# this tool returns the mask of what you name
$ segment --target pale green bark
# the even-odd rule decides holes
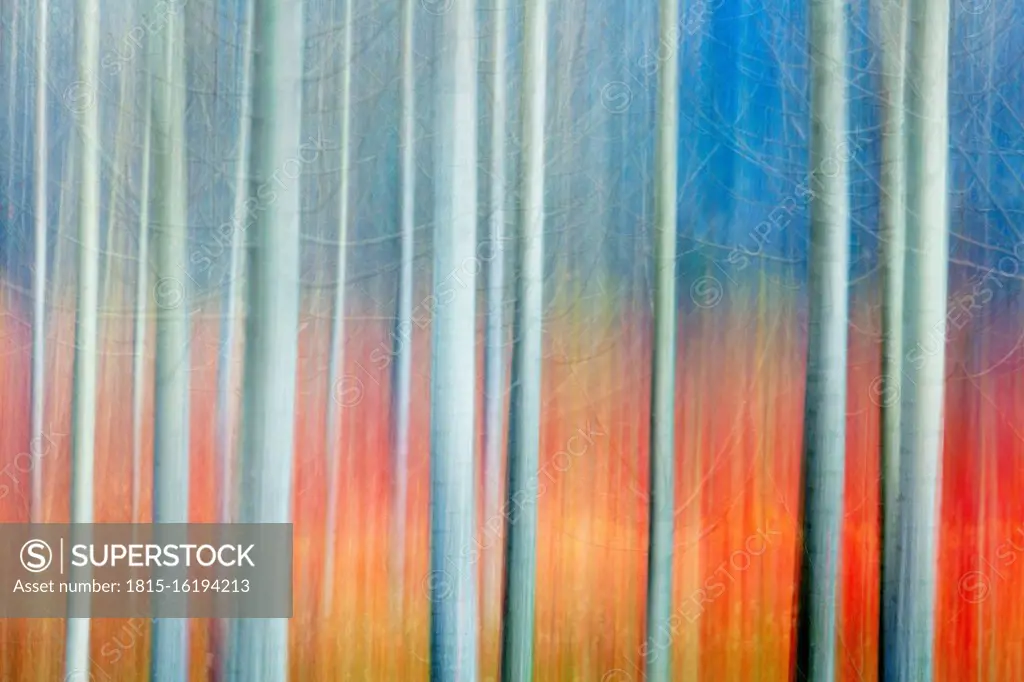
[[[475,562],[471,559],[474,536],[475,435],[474,430],[476,373],[475,322],[476,304],[475,269],[472,265],[476,254],[477,188],[477,99],[476,6],[475,0],[454,0],[449,11],[440,17],[438,75],[435,87],[436,102],[433,324],[432,328],[430,493],[431,567],[430,678],[432,682],[475,682],[478,678],[478,612]]]
[[[811,242],[809,258],[809,322],[804,425],[802,515],[803,530],[797,632],[797,679],[802,680],[833,680],[836,660],[836,601],[840,535],[844,494],[849,252],[849,208],[846,142],[846,33],[843,0],[814,0],[810,6],[811,110],[810,162],[811,176]]]
[[[248,0],[243,18],[245,35],[242,46],[241,105],[238,136],[231,238],[229,281],[221,327],[221,343],[218,366],[218,408],[217,412],[218,472],[218,488],[220,492],[218,519],[220,523],[232,523],[236,515],[236,493],[235,478],[232,474],[234,463],[234,440],[238,408],[232,389],[235,384],[234,355],[237,346],[236,331],[241,308],[240,297],[244,294],[243,271],[249,217],[246,210],[249,174],[252,95],[251,85],[253,28],[253,0]],[[228,679],[230,653],[227,649],[231,634],[231,620],[224,619],[217,622],[217,635],[214,645],[214,655],[220,669],[221,679]]]
[[[253,90],[250,204],[255,203],[249,242],[245,351],[242,459],[240,466],[240,523],[287,523],[291,521],[294,438],[295,380],[298,350],[300,254],[300,196],[298,182],[277,183],[273,176],[289,162],[300,159],[304,25],[304,0],[254,0],[253,27]],[[288,677],[288,619],[237,620],[232,636],[233,650],[227,678],[233,682],[284,682]],[[262,187],[273,187],[273,201],[259,191]]]
[[[43,499],[42,444],[45,407],[46,357],[45,353],[46,317],[47,238],[48,141],[48,126],[47,105],[49,0],[38,0],[37,29],[37,62],[36,101],[34,206],[35,218],[35,260],[33,276],[32,387],[30,454],[32,461],[30,508],[30,522],[43,523]]]
[[[401,603],[404,591],[410,413],[411,399],[411,375],[413,343],[413,322],[412,317],[415,199],[415,179],[416,175],[414,130],[415,120],[414,25],[415,0],[402,0],[401,19],[401,112],[400,135],[401,176],[400,221],[401,245],[399,285],[394,343],[398,346],[395,370],[394,415],[393,439],[394,447],[394,490],[393,527],[391,547],[392,573],[392,593],[398,616],[401,617]]]
[[[905,339],[908,349],[905,372],[908,380],[903,388],[900,441],[900,509],[898,546],[897,659],[894,679],[900,682],[915,682],[933,679],[938,519],[943,423],[948,257],[947,173],[948,165],[948,142],[949,0],[910,0],[906,100],[906,221],[907,241],[906,258]]]
[[[148,70],[145,77],[145,116],[140,197],[139,243],[137,258],[136,309],[134,324],[133,381],[133,408],[131,521],[135,523],[141,522],[141,493],[143,418],[145,402],[145,374],[146,368],[145,355],[148,320],[148,305],[150,292],[149,259],[149,239],[150,177],[152,133],[152,80]]]
[[[538,470],[540,440],[543,336],[545,119],[546,114],[548,18],[547,0],[526,0],[524,23],[524,45],[522,89],[522,142],[520,222],[517,238],[517,288],[509,426],[509,450],[507,497],[507,524],[501,658],[501,680],[508,682],[533,679],[533,662],[537,545],[537,508],[540,485]]]
[[[338,263],[330,344],[329,368],[330,396],[336,395],[335,387],[343,381],[345,312],[347,268],[347,245],[350,216],[351,100],[352,28],[353,0],[346,0],[343,24],[342,83],[340,99],[341,123],[341,159],[339,201]],[[337,538],[337,520],[339,501],[338,477],[342,452],[337,444],[339,429],[339,405],[333,400],[328,400],[326,436],[328,498],[325,530],[323,583],[321,605],[324,614],[331,614],[334,588],[334,568]]]
[[[506,343],[504,324],[504,311],[506,191],[507,98],[508,0],[495,0],[492,54],[493,70],[491,77],[492,111],[490,147],[490,212],[488,218],[490,259],[487,270],[486,321],[484,361],[485,380],[484,409],[484,480],[484,526],[501,520],[501,491],[502,457],[505,437],[504,406]],[[499,616],[494,607],[501,588],[499,543],[495,542],[483,558],[485,569],[482,605],[485,627],[489,627]]]
[[[245,204],[248,193],[251,113],[251,84],[253,25],[252,18],[252,0],[248,0],[244,17],[244,38],[241,55],[242,64],[241,85],[241,107],[237,144],[228,290],[225,298],[221,326],[222,334],[218,367],[218,417],[217,426],[219,490],[221,495],[218,515],[221,523],[230,523],[233,517],[234,485],[231,473],[234,450],[234,434],[236,423],[236,405],[232,389],[235,383],[234,356],[237,344],[236,335],[243,284],[242,280],[248,219]]]
[[[20,56],[19,46],[20,8],[20,0],[13,0],[9,33],[9,46],[8,106],[8,166],[7,186],[5,202],[12,202],[15,174],[15,144],[16,120],[15,113],[17,109],[18,95],[18,64]]]
[[[187,523],[189,504],[189,414],[190,340],[188,273],[188,196],[185,145],[185,108],[186,86],[183,19],[178,12],[168,12],[164,29],[153,34],[152,135],[154,162],[153,203],[154,214],[153,233],[157,282],[154,293],[157,309],[154,402],[153,480],[153,523]],[[185,682],[188,678],[188,620],[181,618],[161,618],[158,613],[153,622],[150,670],[150,679],[156,682]]]
[[[906,0],[880,0],[878,14],[883,56],[882,79],[884,108],[883,121],[881,183],[881,221],[883,260],[882,378],[877,398],[881,411],[881,458],[882,540],[879,636],[879,679],[885,681],[893,674],[897,588],[896,539],[898,516],[898,493],[900,430],[900,395],[902,383],[904,349],[902,340],[905,246],[905,201],[904,76],[906,21]]]
[[[79,151],[78,271],[74,374],[74,395],[72,413],[71,520],[74,525],[93,523],[97,377],[100,227],[99,115],[98,86],[99,46],[99,0],[77,0],[77,63],[80,101],[86,105],[76,112]],[[68,618],[66,625],[65,676],[81,675],[89,670],[89,618]],[[87,612],[89,602],[87,594],[70,596],[69,601],[77,604],[76,612]],[[74,581],[91,579],[87,570],[72,575]],[[75,542],[89,541],[83,534],[74,538]]]
[[[674,637],[670,621],[672,613],[672,574],[675,510],[674,495],[676,354],[677,312],[675,266],[676,259],[679,98],[678,53],[673,49],[658,71],[655,177],[655,246],[654,331],[651,396],[649,533],[647,591],[645,673],[650,682],[666,682],[670,681],[671,643]],[[679,8],[679,0],[661,0],[659,15],[661,44],[672,45],[677,41]]]

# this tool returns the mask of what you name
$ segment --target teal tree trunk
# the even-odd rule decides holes
[[[538,470],[541,419],[543,330],[545,121],[546,115],[548,19],[547,0],[525,0],[522,106],[522,150],[520,223],[517,238],[517,293],[515,304],[512,386],[510,400],[507,501],[507,524],[501,655],[501,681],[506,682],[532,680],[537,548],[537,513],[540,485]]]
[[[907,380],[902,393],[899,474],[901,501],[897,545],[898,587],[895,681],[914,682],[933,679],[938,521],[943,425],[948,258],[947,178],[949,129],[948,114],[949,28],[950,0],[910,0],[908,35],[906,110],[906,229],[907,233],[904,332],[907,349],[905,373]]]
[[[800,559],[796,673],[797,680],[834,680],[836,652],[836,596],[844,490],[849,262],[849,211],[846,128],[847,107],[845,62],[846,56],[845,3],[841,0],[812,0],[809,8],[811,77],[810,198],[809,311],[801,499],[803,532]]]
[[[426,303],[432,313],[430,501],[430,667],[430,682],[476,682],[479,678],[477,573],[473,553],[474,534],[476,339],[477,101],[476,0],[453,0],[447,12],[440,16],[438,73],[435,91],[436,101],[434,243],[433,294]]]
[[[881,434],[880,447],[882,548],[881,553],[879,628],[879,681],[890,682],[895,671],[895,638],[897,598],[896,546],[898,522],[898,493],[900,438],[900,400],[905,349],[903,345],[904,265],[906,241],[905,202],[904,74],[906,31],[906,0],[881,0],[878,4],[878,21],[882,42],[883,127],[881,180],[882,282],[882,374],[878,384],[870,390],[881,412]]]
[[[658,71],[654,201],[655,205],[655,244],[654,329],[651,400],[649,528],[645,662],[646,678],[652,682],[669,682],[671,655],[672,574],[675,506],[674,501],[675,417],[677,308],[676,289],[677,199],[679,110],[679,82],[678,51],[672,48]],[[660,45],[673,45],[678,42],[679,0],[661,0],[659,7]]]
[[[301,134],[304,27],[304,0],[254,0],[253,24],[252,109],[252,144],[250,152],[249,215],[253,227],[247,233],[249,256],[247,266],[247,311],[244,365],[239,521],[243,523],[291,523],[294,442],[295,378],[298,354],[300,251],[300,197],[298,177],[281,183],[275,177],[286,165],[302,162]],[[288,620],[283,618],[238,620],[232,628],[232,654],[227,677],[232,682],[285,682],[288,678]]]

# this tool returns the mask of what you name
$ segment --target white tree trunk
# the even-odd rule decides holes
[[[188,280],[188,200],[185,144],[185,108],[186,86],[183,19],[178,12],[170,12],[164,29],[153,34],[154,72],[152,110],[154,166],[154,252],[157,280],[154,295],[157,308],[153,454],[153,522],[158,523],[188,523],[189,467],[189,414],[190,338]],[[153,622],[150,679],[162,682],[184,682],[188,677],[188,619],[156,617]]]
[[[240,298],[244,293],[243,277],[245,249],[249,216],[246,211],[246,200],[248,196],[252,95],[251,85],[253,28],[253,0],[248,0],[243,18],[244,26],[244,37],[241,55],[242,64],[241,83],[241,110],[239,118],[231,240],[229,280],[221,326],[221,345],[219,350],[218,375],[217,441],[218,445],[218,488],[220,492],[219,523],[232,523],[235,517],[235,480],[232,474],[234,462],[234,438],[237,421],[237,405],[233,389],[235,385],[234,356],[237,344],[236,333],[240,311]],[[217,634],[213,647],[220,680],[228,679],[229,671],[228,647],[231,634],[230,620],[224,619],[217,622]]]
[[[241,101],[237,147],[228,290],[222,315],[220,355],[218,365],[218,409],[217,434],[219,465],[218,487],[221,495],[218,517],[221,523],[230,523],[233,517],[234,487],[231,471],[234,450],[233,446],[236,421],[236,402],[232,395],[235,383],[234,356],[237,344],[236,336],[242,291],[246,233],[247,229],[246,202],[248,191],[251,120],[251,88],[253,17],[252,0],[248,0],[244,17],[244,39],[242,48]]]
[[[278,183],[274,175],[288,162],[300,159],[304,25],[304,0],[254,0],[253,27],[253,90],[250,204],[255,203],[247,273],[248,310],[246,322],[240,522],[247,523],[286,523],[291,521],[292,474],[294,439],[295,376],[298,351],[300,252],[300,195],[298,181]],[[288,676],[288,619],[237,620],[229,679],[239,682],[284,682]],[[259,190],[273,186],[274,200],[270,201]]]
[[[18,96],[18,66],[20,54],[19,45],[20,0],[12,0],[11,17],[9,31],[10,41],[8,89],[8,115],[7,119],[8,127],[8,164],[7,187],[4,203],[4,209],[9,210],[14,204],[15,152],[16,118]]]
[[[504,324],[505,241],[506,201],[507,92],[508,0],[495,0],[491,90],[492,94],[492,111],[490,153],[490,212],[488,217],[490,261],[487,270],[486,323],[484,360],[485,382],[484,433],[485,445],[484,462],[485,488],[484,513],[485,525],[503,520],[501,513],[502,475],[502,457],[505,440],[504,406],[506,343]],[[499,542],[483,556],[485,571],[482,605],[485,628],[495,623],[498,616],[495,606],[500,590],[501,551]]]
[[[936,554],[943,427],[944,361],[947,302],[948,236],[947,190],[948,138],[949,0],[911,0],[909,13],[906,124],[907,149],[906,220],[907,242],[906,258],[905,339],[908,349],[905,373],[908,379],[902,394],[900,445],[900,494],[898,554],[897,655],[895,679],[904,682],[933,679],[934,610],[936,597]]]
[[[410,413],[411,399],[411,366],[413,347],[412,301],[414,278],[413,264],[414,250],[416,170],[415,161],[415,101],[414,30],[415,0],[403,0],[401,20],[401,77],[402,87],[400,137],[401,170],[400,275],[394,343],[399,345],[395,370],[394,413],[393,441],[394,445],[394,496],[392,544],[390,555],[392,562],[392,596],[396,615],[401,619],[404,589]]]
[[[517,259],[517,288],[510,411],[506,549],[501,652],[501,680],[532,680],[537,548],[537,502],[539,490],[538,469],[541,421],[543,332],[545,123],[546,115],[548,21],[547,0],[527,0],[525,6],[522,105],[522,152],[520,220]]]
[[[881,460],[882,540],[879,636],[879,680],[891,680],[894,669],[897,586],[896,547],[900,434],[900,397],[902,382],[904,348],[902,341],[905,249],[906,245],[905,210],[904,66],[905,60],[906,0],[881,0],[878,15],[883,55],[882,78],[884,108],[883,122],[881,184],[881,219],[883,262],[882,376],[876,400],[881,410]]]
[[[152,127],[152,78],[147,68],[145,78],[145,115],[140,197],[139,243],[137,257],[136,306],[134,325],[133,354],[132,484],[131,517],[132,523],[141,523],[141,490],[143,419],[145,403],[145,375],[146,369],[145,354],[148,323],[148,301],[150,293],[149,261],[149,224]]]
[[[30,507],[30,522],[43,523],[43,500],[42,443],[45,406],[46,358],[45,352],[46,320],[46,307],[48,187],[48,126],[47,105],[49,0],[38,0],[37,27],[37,58],[36,104],[34,205],[35,221],[35,264],[33,276],[32,391],[30,455],[32,460]]]
[[[343,382],[345,311],[347,269],[347,247],[350,207],[351,67],[353,51],[352,46],[352,12],[354,0],[346,0],[343,24],[342,83],[340,99],[341,123],[341,159],[339,201],[338,263],[329,357],[329,394],[326,417],[327,491],[327,515],[325,528],[323,584],[321,606],[325,615],[331,614],[333,604],[335,555],[337,540],[337,518],[339,502],[338,476],[341,458],[341,448],[337,445],[339,430],[339,404],[332,398],[338,394],[335,388]]]
[[[472,553],[474,535],[475,433],[475,259],[477,207],[477,99],[476,4],[474,0],[454,0],[449,11],[440,17],[438,74],[436,88],[434,263],[431,390],[431,576],[431,646],[430,677],[432,682],[475,682],[478,678],[478,615],[476,575]]]
[[[97,375],[100,225],[99,117],[98,84],[99,49],[99,0],[78,0],[76,18],[78,23],[77,62],[80,102],[85,104],[77,114],[78,143],[80,151],[78,233],[79,264],[72,419],[71,523],[75,524],[93,523]],[[87,673],[89,669],[89,618],[67,618],[66,630],[65,677]],[[72,599],[83,609],[88,609],[88,595],[75,595]],[[76,580],[90,580],[86,570],[72,577]]]
[[[679,115],[678,52],[670,49],[670,56],[661,65],[658,75],[657,140],[655,170],[655,231],[654,342],[652,367],[648,573],[646,625],[647,653],[645,657],[646,678],[652,682],[669,682],[670,673],[672,630],[672,572],[675,510],[674,495],[676,354],[677,312],[676,283],[677,199],[677,174]],[[678,40],[679,0],[660,0],[660,44],[673,45]]]
[[[809,322],[804,427],[803,549],[801,559],[797,648],[797,678],[801,680],[833,680],[835,668],[836,596],[844,486],[848,308],[849,209],[846,143],[846,36],[843,0],[815,0],[810,6],[811,112],[810,164],[811,174],[811,244],[809,258]]]

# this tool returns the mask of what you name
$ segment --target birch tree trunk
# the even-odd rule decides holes
[[[217,427],[219,487],[221,492],[219,519],[221,523],[230,523],[233,517],[234,491],[231,470],[233,459],[233,438],[236,422],[236,403],[232,396],[235,381],[234,354],[237,344],[236,338],[243,271],[247,228],[246,201],[248,191],[251,117],[251,86],[253,19],[253,0],[247,0],[244,18],[244,39],[242,48],[241,101],[237,147],[228,288],[221,323],[222,333],[218,367],[218,418]]]
[[[948,143],[949,0],[911,0],[909,9],[906,132],[907,140],[906,221],[907,239],[906,262],[905,337],[908,348],[907,386],[902,394],[900,444],[900,488],[901,500],[897,554],[899,565],[896,644],[897,657],[895,679],[902,682],[933,679],[934,610],[936,597],[936,553],[943,427],[944,363],[947,303],[948,236],[947,189]]]
[[[240,522],[247,523],[290,523],[294,437],[295,379],[298,350],[300,251],[300,195],[298,182],[277,183],[274,175],[288,162],[300,159],[304,25],[304,0],[253,0],[253,88],[251,172],[248,195],[252,221],[246,289],[249,303],[246,322]],[[238,682],[284,682],[288,677],[288,619],[239,619],[233,636],[234,650],[228,678]],[[260,189],[273,186],[274,200],[269,200]]]
[[[798,608],[796,673],[799,680],[833,680],[835,669],[836,597],[844,487],[848,303],[849,209],[846,140],[846,40],[844,3],[840,0],[812,0],[810,7],[811,111],[810,159],[811,175],[811,239],[809,267],[809,323],[804,425],[802,515],[803,531]]]
[[[678,52],[671,48],[669,58],[662,63],[658,73],[655,178],[655,237],[654,330],[651,397],[649,530],[646,627],[647,653],[645,659],[646,677],[651,682],[668,682],[670,678],[671,647],[672,575],[675,505],[674,501],[675,415],[677,306],[675,281],[677,226],[679,99]],[[660,0],[660,45],[674,45],[678,42],[679,0]]]
[[[906,242],[905,213],[904,65],[905,60],[906,0],[882,0],[879,4],[878,18],[882,39],[883,128],[881,182],[881,227],[883,238],[882,377],[877,398],[881,411],[881,511],[882,533],[879,624],[879,680],[886,682],[893,679],[894,668],[897,588],[896,537],[898,518],[898,493],[900,430],[900,398],[903,369],[903,333],[904,262]]]
[[[403,0],[401,20],[401,121],[400,125],[401,185],[401,252],[400,275],[394,343],[399,344],[395,369],[394,426],[393,436],[395,465],[393,524],[391,555],[392,563],[392,590],[396,615],[401,618],[403,610],[408,480],[409,430],[410,426],[412,338],[414,232],[415,228],[415,105],[414,26],[415,0]]]
[[[532,680],[537,548],[537,502],[539,491],[538,470],[541,420],[543,331],[545,123],[546,115],[548,16],[547,0],[527,0],[525,7],[522,104],[522,141],[521,198],[517,261],[518,271],[509,426],[509,449],[507,503],[508,508],[501,650],[501,679],[506,682]]]
[[[7,119],[8,131],[8,170],[6,196],[4,202],[4,210],[11,212],[14,206],[14,180],[16,176],[15,161],[15,138],[17,130],[16,122],[18,77],[19,73],[18,67],[20,54],[19,48],[20,0],[13,0],[11,8],[11,18],[9,28],[10,50],[9,56],[8,87],[8,115]],[[13,215],[9,214],[9,219],[13,221]]]
[[[190,342],[188,275],[188,200],[185,147],[185,66],[183,21],[179,13],[170,12],[164,29],[153,34],[155,63],[152,114],[154,154],[154,243],[157,280],[154,296],[157,307],[153,461],[153,523],[188,523],[189,472],[189,406]],[[156,617],[153,622],[150,679],[162,682],[185,682],[188,678],[188,619]]]
[[[493,96],[490,149],[490,212],[488,218],[491,259],[487,268],[486,324],[484,360],[485,381],[484,396],[484,458],[485,488],[484,515],[485,525],[501,520],[501,492],[502,458],[505,436],[504,426],[505,350],[504,311],[506,190],[507,86],[508,14],[509,0],[495,0],[491,90]],[[489,627],[499,615],[494,606],[500,590],[501,552],[496,548],[489,550],[484,558],[484,596],[482,600],[484,624]]]
[[[32,461],[30,507],[30,522],[43,523],[43,499],[42,444],[45,409],[46,355],[46,307],[48,187],[48,126],[47,105],[49,0],[38,0],[37,27],[37,60],[36,101],[34,214],[35,212],[35,263],[33,277],[32,389],[30,454]]]
[[[145,400],[145,375],[146,369],[145,354],[148,323],[149,271],[149,226],[151,153],[152,135],[152,76],[147,68],[145,78],[145,115],[140,197],[139,243],[137,256],[136,307],[134,324],[133,355],[132,484],[131,515],[132,523],[141,523],[141,490],[143,419]]]
[[[218,487],[220,494],[218,517],[220,523],[231,523],[235,516],[235,482],[232,473],[237,404],[233,395],[236,378],[234,366],[234,355],[237,344],[236,333],[240,311],[239,300],[244,291],[243,276],[246,238],[249,218],[246,211],[246,201],[248,193],[252,96],[251,80],[254,15],[253,0],[248,0],[245,5],[244,24],[244,37],[241,55],[241,110],[239,118],[231,240],[229,280],[221,326],[221,346],[219,350],[218,375],[217,441],[218,445]],[[230,635],[230,621],[224,619],[217,622],[216,636],[213,646],[219,680],[228,679],[228,646]]]
[[[99,0],[77,0],[77,77],[80,88],[76,119],[80,154],[78,232],[79,263],[74,372],[74,394],[72,410],[71,524],[89,524],[93,523],[97,376],[100,227],[99,113],[98,86],[99,46]],[[65,679],[88,673],[90,664],[89,651],[90,622],[88,618],[77,617],[66,620]],[[88,612],[88,598],[87,594],[70,596],[69,602]],[[87,571],[80,571],[73,579],[88,580]],[[83,534],[76,541],[87,540]]]
[[[329,363],[330,395],[336,396],[336,387],[343,382],[345,310],[347,267],[347,247],[350,206],[351,69],[352,57],[352,8],[354,0],[346,0],[343,23],[344,29],[342,61],[341,114],[341,158],[339,200],[338,264],[332,325]],[[332,613],[334,585],[334,569],[337,538],[337,519],[339,500],[338,474],[340,469],[341,449],[338,444],[339,424],[339,406],[335,400],[328,400],[326,436],[328,502],[325,528],[323,588],[321,603],[325,616]]]
[[[476,0],[454,0],[450,9],[440,19],[438,72],[436,90],[434,283],[432,335],[430,496],[431,500],[431,569],[430,678],[432,682],[475,682],[478,678],[478,622],[476,573],[471,555],[474,539],[475,363],[475,266],[475,255],[477,208],[477,101]]]

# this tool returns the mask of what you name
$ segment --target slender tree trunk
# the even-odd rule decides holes
[[[148,300],[150,291],[149,260],[149,223],[152,126],[152,76],[147,68],[145,78],[145,116],[141,179],[138,260],[136,287],[136,308],[134,324],[133,385],[133,421],[131,523],[141,523],[141,494],[143,419],[145,403],[146,367],[145,354],[148,323]]]
[[[911,0],[909,11],[906,132],[907,140],[906,228],[907,232],[905,321],[905,338],[908,348],[906,374],[909,381],[902,394],[900,445],[900,489],[901,499],[898,546],[899,586],[896,641],[897,658],[895,679],[902,682],[933,679],[934,610],[936,597],[936,553],[943,427],[944,359],[947,303],[948,233],[947,194],[948,141],[949,0]]]
[[[337,519],[339,500],[338,474],[340,469],[341,449],[338,444],[339,422],[339,403],[331,398],[337,395],[336,387],[343,381],[344,357],[345,302],[346,296],[348,226],[350,219],[351,91],[352,35],[353,0],[345,0],[342,64],[341,110],[341,158],[339,200],[338,263],[329,358],[329,397],[326,418],[326,437],[328,502],[325,528],[323,588],[321,606],[325,615],[332,614],[334,586],[334,568],[337,539]]]
[[[434,285],[432,336],[431,401],[431,572],[430,677],[432,682],[475,682],[479,675],[477,578],[470,552],[474,538],[475,366],[475,270],[465,267],[475,259],[477,208],[477,102],[476,1],[456,0],[441,18],[435,118],[438,127],[435,144]]]
[[[395,450],[393,527],[391,557],[393,562],[392,573],[393,610],[398,618],[402,618],[403,608],[407,510],[409,438],[411,395],[411,367],[413,347],[412,301],[414,280],[413,275],[416,172],[415,159],[415,105],[414,26],[415,0],[402,0],[402,12],[401,81],[402,85],[400,139],[401,169],[401,236],[400,275],[394,343],[399,345],[395,370],[394,425],[393,441]]]
[[[548,18],[547,0],[527,0],[525,7],[522,106],[522,136],[521,201],[517,261],[518,268],[512,383],[510,406],[507,508],[515,511],[508,516],[501,647],[501,679],[506,682],[532,679],[537,547],[537,501],[539,492],[538,469],[541,421],[543,330],[545,123],[546,115]]]
[[[218,488],[220,492],[219,523],[231,523],[235,516],[235,483],[232,471],[234,460],[234,438],[237,421],[237,403],[234,394],[235,381],[234,354],[237,346],[236,333],[240,311],[240,297],[244,292],[243,274],[246,237],[249,218],[246,212],[246,199],[248,195],[252,94],[251,84],[253,27],[254,23],[253,0],[247,0],[244,18],[244,38],[241,53],[241,109],[239,120],[232,223],[229,280],[221,326],[221,345],[219,350],[218,373],[217,443],[218,447]],[[217,622],[214,649],[214,658],[218,667],[218,680],[229,679],[228,646],[230,635],[230,620],[222,619]]]
[[[99,38],[99,0],[77,0],[77,65],[82,107],[76,113],[80,154],[78,232],[79,263],[72,419],[71,523],[90,525],[93,521],[97,375],[100,231],[99,108],[98,94]],[[89,671],[89,618],[77,617],[66,620],[65,677],[71,679]],[[72,596],[68,601],[88,613],[88,594]],[[74,580],[89,580],[88,570],[84,570],[73,576]],[[89,542],[83,533],[74,540]]]
[[[502,457],[506,433],[504,429],[505,349],[504,311],[506,191],[507,89],[507,66],[509,1],[495,0],[491,90],[493,95],[490,149],[490,213],[488,217],[491,260],[487,269],[486,323],[484,365],[485,373],[484,417],[485,525],[503,519],[501,512],[501,495]],[[485,626],[490,626],[498,617],[495,606],[500,590],[501,553],[496,542],[495,548],[488,551],[485,557],[484,595],[482,602]]]
[[[845,13],[843,0],[816,0],[810,4],[811,112],[810,160],[811,174],[811,241],[809,267],[809,327],[804,421],[802,515],[803,530],[798,607],[796,676],[798,680],[832,680],[835,673],[836,597],[844,487],[848,305],[849,207],[846,157]]]
[[[120,334],[119,326],[124,312],[122,300],[123,290],[121,286],[121,261],[117,236],[122,231],[117,227],[121,216],[119,202],[122,186],[127,180],[127,171],[124,167],[125,152],[128,145],[125,132],[131,110],[127,103],[129,99],[131,83],[129,74],[123,71],[118,74],[118,94],[116,123],[114,127],[114,154],[109,166],[110,170],[106,217],[106,230],[102,245],[104,254],[101,266],[101,308],[105,306],[105,310],[116,311],[115,315],[103,315],[100,333],[101,343],[107,342],[111,337],[112,326]]]
[[[245,205],[248,191],[251,120],[251,84],[253,24],[252,0],[247,0],[244,18],[244,40],[242,48],[241,101],[237,147],[228,290],[223,304],[218,369],[218,410],[217,435],[219,463],[218,468],[218,486],[221,495],[218,513],[219,523],[231,523],[233,516],[234,490],[231,472],[233,457],[233,439],[236,423],[236,402],[233,396],[235,376],[233,359],[237,344],[236,338],[245,254],[245,239],[248,226]]]
[[[882,183],[881,226],[883,237],[882,377],[876,400],[881,410],[881,514],[882,532],[879,623],[879,680],[885,682],[894,679],[897,588],[896,540],[898,517],[898,488],[900,440],[900,396],[902,381],[904,348],[902,342],[905,245],[905,197],[904,80],[906,13],[905,0],[883,0],[879,5],[879,24],[882,35],[883,64],[882,81],[884,102],[881,177]]]
[[[655,203],[655,235],[654,332],[651,401],[648,579],[646,625],[647,653],[645,657],[646,677],[651,682],[668,682],[670,678],[671,649],[672,575],[675,505],[674,501],[675,417],[677,304],[675,282],[677,227],[677,173],[679,116],[678,107],[678,53],[673,49],[658,71],[658,109],[654,199]],[[660,0],[660,31],[662,44],[673,45],[678,41],[679,0]]]
[[[37,58],[36,104],[34,210],[35,216],[35,264],[33,276],[33,304],[32,393],[30,454],[32,458],[30,517],[32,523],[43,523],[43,499],[42,444],[45,409],[46,355],[45,345],[46,327],[46,307],[48,187],[47,171],[49,150],[47,139],[48,127],[47,104],[49,0],[38,0],[37,31]]]
[[[7,120],[8,130],[8,170],[6,194],[3,209],[10,212],[15,206],[14,198],[15,160],[15,139],[17,130],[16,121],[17,106],[18,68],[20,54],[19,45],[20,0],[13,0],[9,32],[10,42],[8,89],[8,116]],[[8,220],[14,220],[13,216]]]
[[[190,340],[188,278],[187,184],[185,146],[185,65],[183,20],[176,12],[167,14],[167,27],[153,35],[155,45],[153,119],[155,172],[154,185],[156,284],[154,295],[157,308],[153,464],[153,522],[158,523],[188,523],[189,467],[189,404]],[[188,677],[188,622],[185,618],[157,618],[153,621],[150,678],[155,681],[184,682]]]
[[[246,321],[240,522],[247,523],[288,523],[291,519],[294,431],[295,383],[298,349],[300,254],[300,195],[298,183],[277,184],[274,177],[287,161],[300,158],[304,24],[304,0],[254,0],[253,27],[253,100],[250,163],[249,203],[257,203],[251,234],[246,288],[249,304]],[[239,619],[232,638],[235,645],[229,677],[232,681],[284,682],[288,677],[288,619]],[[275,201],[261,201],[260,188],[274,184]]]

